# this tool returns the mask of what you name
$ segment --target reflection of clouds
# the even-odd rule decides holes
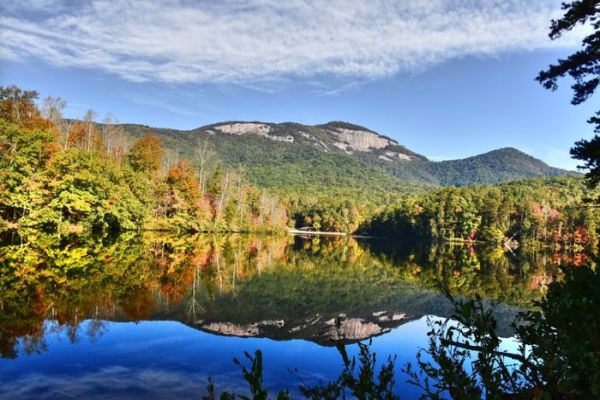
[[[9,382],[0,383],[0,399],[99,399],[103,398],[120,399],[142,398],[147,399],[159,399],[200,398],[204,394],[208,375],[178,371],[169,371],[158,369],[142,369],[138,370],[120,366],[110,366],[102,369],[81,374],[76,376],[43,374],[36,373],[27,375]],[[231,374],[215,375],[214,377],[217,389],[225,389],[245,392],[240,373],[236,371],[236,375]]]
[[[89,319],[83,320],[77,325],[60,325],[56,320],[48,320],[45,322],[43,339],[52,337],[59,343],[67,342],[72,344],[76,344],[83,340],[88,340],[93,344],[101,339],[108,333],[113,330],[117,332],[123,329],[128,329],[132,325],[139,325],[139,323]],[[140,341],[121,341],[112,343],[103,342],[102,345],[105,351],[124,353],[137,353],[152,350],[154,351],[158,346],[175,345],[188,339],[187,337],[171,333],[167,336],[161,336],[149,338],[147,337]],[[186,326],[177,321],[166,321],[177,326]],[[156,321],[144,321],[143,323],[151,325],[159,322]],[[42,351],[48,350],[48,345],[44,342],[44,347]],[[151,329],[151,326],[147,326],[146,329]]]
[[[151,350],[153,351],[160,346],[173,346],[188,339],[184,337],[172,336],[166,336],[163,337],[147,339],[146,337],[143,341],[134,342],[136,341],[119,342],[109,345],[105,345],[103,346],[112,352],[127,353],[137,353]]]

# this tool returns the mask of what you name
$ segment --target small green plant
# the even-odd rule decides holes
[[[389,357],[386,363],[382,365],[378,373],[376,369],[377,359],[376,354],[370,351],[370,340],[368,344],[358,343],[359,348],[358,363],[356,358],[349,359],[343,343],[338,343],[337,347],[342,357],[344,368],[337,379],[328,383],[321,383],[315,386],[311,386],[304,384],[300,386],[300,391],[306,399],[345,399],[348,395],[352,398],[368,400],[400,400],[399,396],[394,393],[395,382],[394,369],[396,357]]]
[[[305,398],[327,400],[354,398],[361,400],[400,400],[399,396],[394,393],[395,380],[394,375],[395,357],[390,357],[377,373],[376,368],[377,356],[369,350],[370,343],[359,343],[359,350],[358,361],[355,357],[349,358],[342,343],[338,343],[337,347],[341,354],[344,365],[344,369],[336,380],[311,386],[301,380],[299,391]],[[249,388],[250,396],[242,395],[231,392],[223,392],[219,398],[223,400],[269,400],[269,395],[263,384],[263,359],[261,350],[256,350],[253,358],[248,352],[243,353],[250,363],[249,368],[234,358],[234,363],[241,366],[243,377]],[[213,380],[209,378],[207,385],[207,395],[203,396],[203,400],[216,400],[215,386]],[[288,400],[292,398],[287,390],[278,392],[276,400]]]
[[[250,390],[250,396],[242,395],[231,392],[223,392],[220,397],[220,400],[233,400],[237,399],[246,400],[268,400],[268,391],[264,388],[263,381],[263,358],[261,350],[256,350],[253,358],[247,351],[243,354],[250,363],[249,368],[241,363],[237,358],[233,360],[234,364],[241,366],[243,377],[247,384]],[[213,380],[210,377],[206,387],[208,393],[202,400],[216,400],[215,388]],[[275,399],[280,400],[287,400],[291,399],[288,391],[280,391]]]

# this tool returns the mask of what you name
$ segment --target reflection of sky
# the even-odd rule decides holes
[[[21,354],[14,360],[0,360],[0,398],[15,399],[98,399],[102,398],[125,399],[200,398],[205,392],[204,388],[208,377],[213,377],[218,389],[226,388],[230,389],[243,388],[241,370],[231,362],[234,357],[242,359],[244,350],[252,353],[256,348],[263,351],[265,363],[264,383],[273,391],[285,388],[296,389],[300,380],[291,370],[297,369],[302,379],[309,383],[334,379],[341,372],[342,361],[336,349],[301,340],[275,341],[268,339],[225,337],[205,333],[176,322],[117,323],[107,322],[105,334],[94,340],[85,334],[90,322],[81,324],[79,340],[73,345],[62,331],[57,334],[49,333],[47,337],[48,350],[40,354],[26,355]],[[404,325],[387,334],[373,339],[372,349],[377,353],[379,360],[384,361],[388,354],[397,354],[397,386],[406,398],[417,398],[417,389],[405,383],[406,377],[400,370],[405,363],[413,360],[418,348],[426,345],[426,322],[423,318]],[[348,346],[349,355],[356,355],[358,346]]]
[[[244,350],[252,353],[257,349],[263,350],[265,365],[264,382],[272,392],[286,388],[295,391],[300,382],[296,370],[303,381],[313,384],[336,378],[343,367],[341,359],[335,347],[324,347],[305,340],[275,341],[269,339],[228,337],[209,334],[176,322],[164,321],[149,321],[138,323],[125,323],[105,322],[104,334],[94,339],[85,333],[90,327],[90,321],[85,321],[80,328],[78,339],[74,344],[69,341],[64,330],[47,329],[47,351],[31,355],[20,354],[16,360],[0,360],[0,398],[13,399],[149,399],[200,398],[205,392],[207,377],[213,377],[218,389],[226,389],[244,392],[245,387],[239,367],[232,363],[233,358],[243,359]],[[397,387],[404,399],[418,398],[418,389],[406,382],[407,376],[400,371],[407,362],[414,362],[417,351],[427,345],[427,317],[403,325],[386,334],[373,338],[371,348],[377,355],[379,362],[386,360],[388,355],[397,355],[396,370]],[[517,343],[513,340],[503,340],[503,350],[516,351]],[[347,348],[350,357],[357,355],[358,345],[352,345]]]

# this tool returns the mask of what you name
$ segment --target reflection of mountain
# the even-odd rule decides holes
[[[0,300],[3,308],[0,314],[0,353],[5,357],[15,357],[18,342],[27,343],[29,351],[43,351],[45,319],[52,319],[76,337],[80,322],[85,319],[131,321],[163,319],[181,322],[198,329],[224,335],[267,337],[279,340],[303,338],[326,345],[337,339],[350,342],[384,333],[412,319],[427,315],[452,316],[451,303],[435,289],[442,285],[455,294],[468,297],[476,294],[519,306],[528,304],[543,293],[544,286],[557,272],[551,258],[541,254],[509,255],[498,249],[480,252],[473,248],[442,246],[407,248],[380,242],[359,242],[351,238],[306,238],[255,236],[184,236],[126,235],[116,239],[87,237],[67,238],[32,233],[29,237],[12,239],[0,247]],[[503,335],[510,335],[509,327],[516,310],[505,305],[499,314]],[[338,328],[334,322],[342,314]]]
[[[256,319],[252,320],[246,317],[237,317],[225,311],[221,312],[210,307],[205,312],[198,315],[199,319],[190,321],[187,315],[181,315],[174,308],[167,318],[176,320],[206,332],[226,336],[268,338],[276,340],[304,339],[326,346],[331,346],[337,343],[352,343],[383,334],[406,323],[428,315],[445,318],[453,316],[453,307],[450,301],[440,294],[415,288],[403,293],[380,299],[379,301],[361,306],[360,311],[350,309],[346,312],[336,313],[330,312],[307,314],[305,309],[298,307],[296,313],[286,315],[275,306],[261,314],[254,314]],[[498,331],[501,336],[508,337],[513,335],[511,325],[520,309],[511,306],[501,305],[497,308]],[[267,296],[256,301],[264,304],[274,302]],[[166,315],[157,315],[152,318],[164,319]],[[240,304],[236,304],[237,307],[244,307],[242,295]]]
[[[319,314],[301,324],[292,326],[287,325],[284,320],[265,320],[249,324],[241,325],[230,322],[218,322],[198,321],[197,326],[204,331],[228,336],[249,337],[266,337],[279,340],[302,339],[313,341],[326,346],[336,343],[352,343],[373,337],[387,332],[413,319],[403,314],[390,314],[383,310],[365,318],[348,318],[343,314],[337,317],[326,320]]]

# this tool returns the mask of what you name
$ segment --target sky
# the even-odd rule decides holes
[[[283,0],[148,0],[72,0],[3,0],[0,6],[0,84],[38,90],[42,98],[51,94],[67,100],[66,117],[82,117],[88,108],[97,111],[99,121],[109,114],[121,122],[182,129],[190,129],[219,121],[240,120],[317,124],[335,120],[352,122],[384,134],[433,160],[457,159],[508,146],[517,148],[560,168],[574,169],[578,163],[569,157],[569,149],[576,140],[593,137],[592,128],[585,121],[595,112],[594,97],[581,106],[570,106],[570,82],[564,79],[556,93],[545,90],[533,79],[541,69],[578,49],[586,28],[580,28],[553,42],[548,37],[550,20],[561,16],[560,0]]]

